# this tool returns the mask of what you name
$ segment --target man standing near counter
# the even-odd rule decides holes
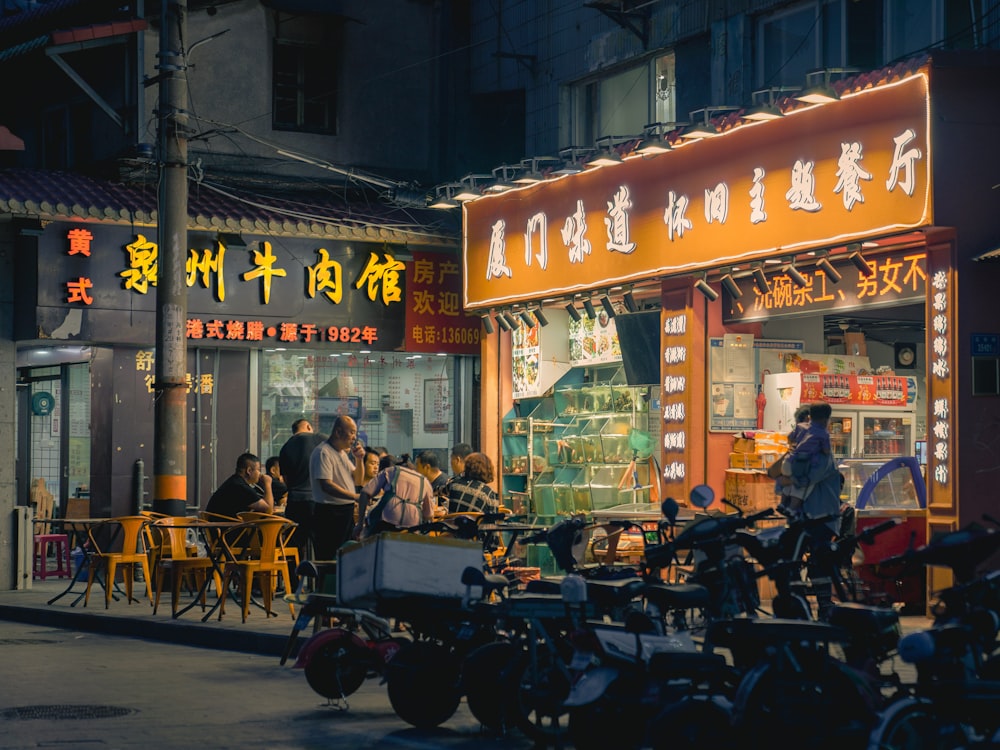
[[[336,551],[349,539],[354,528],[354,517],[358,495],[354,490],[355,486],[361,484],[364,476],[364,447],[357,438],[357,425],[351,417],[342,415],[335,422],[329,438],[314,449],[309,466],[313,504],[313,528],[314,560],[335,560]]]

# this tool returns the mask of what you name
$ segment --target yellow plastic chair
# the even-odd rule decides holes
[[[238,582],[242,597],[242,619],[244,623],[248,615],[253,582],[257,580],[260,586],[265,611],[269,617],[273,614],[271,609],[275,575],[282,580],[286,591],[291,591],[290,579],[280,534],[288,522],[281,518],[266,518],[247,522],[245,526],[249,537],[239,558],[226,563],[219,612],[219,620],[223,617],[229,587],[235,578]],[[294,618],[294,608],[289,603],[290,612]]]
[[[105,607],[109,608],[118,568],[122,569],[128,603],[139,600],[133,598],[134,565],[140,565],[143,571],[147,597],[151,603],[150,572],[146,538],[143,534],[144,527],[149,524],[150,519],[141,515],[112,518],[88,528],[88,536],[93,552],[91,557],[84,606],[88,604],[92,585],[98,569],[105,570]],[[107,548],[119,538],[121,539],[120,551],[112,551]],[[107,533],[111,534],[110,539],[106,538]]]
[[[196,522],[192,519],[169,517],[157,519],[154,525],[160,536],[160,551],[158,564],[156,568],[156,590],[153,613],[157,614],[165,577],[169,574],[172,580],[171,605],[173,617],[177,614],[181,583],[189,575],[194,578],[194,591],[200,592],[200,601],[203,612],[206,606],[205,585],[207,574],[213,567],[212,560],[206,556],[191,555],[187,541],[187,531]],[[219,581],[216,588],[222,587]]]
[[[278,519],[284,521],[286,525],[280,532],[281,544],[277,549],[278,553],[290,567],[290,571],[296,570],[300,562],[298,548],[291,544],[292,537],[296,528],[297,524],[282,515],[248,511],[239,514],[240,519],[244,521],[258,520],[263,518]]]

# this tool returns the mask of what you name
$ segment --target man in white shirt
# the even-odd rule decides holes
[[[364,469],[364,447],[357,439],[357,425],[350,416],[339,416],[335,422],[329,438],[315,448],[310,459],[310,477],[313,503],[314,555],[317,560],[335,560],[337,550],[350,538],[354,525],[355,505],[359,495],[353,490],[363,477]]]

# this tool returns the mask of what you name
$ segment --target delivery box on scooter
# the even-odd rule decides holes
[[[413,596],[461,599],[465,593],[465,588],[461,582],[462,573],[466,567],[482,568],[484,560],[481,543],[441,536],[431,537],[417,534],[388,532],[376,535],[357,544],[346,545],[338,551],[337,588],[339,602],[345,606],[372,609],[382,600]]]

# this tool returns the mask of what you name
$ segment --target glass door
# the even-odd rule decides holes
[[[835,460],[840,460],[852,457],[855,451],[853,445],[853,433],[856,423],[855,416],[834,413],[831,417],[828,424],[832,450]]]
[[[887,412],[880,412],[861,415],[863,440],[862,445],[862,457],[879,459],[913,455],[913,428],[914,420],[912,415]]]

